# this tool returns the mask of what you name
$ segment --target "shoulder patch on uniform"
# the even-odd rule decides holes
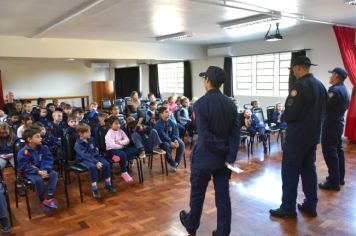
[[[334,94],[333,92],[329,92],[328,94],[329,98],[331,98],[335,95]]]
[[[24,154],[25,155],[29,155],[30,153],[28,149],[25,149]]]
[[[297,94],[297,90],[293,89],[290,93],[290,96],[294,97],[297,96],[298,92]]]

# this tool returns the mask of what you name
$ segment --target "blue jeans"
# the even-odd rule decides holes
[[[8,217],[8,211],[6,199],[4,189],[2,184],[0,184],[0,218],[3,218]]]
[[[79,163],[84,166],[89,170],[90,174],[90,178],[92,183],[97,182],[99,179],[98,171],[99,171],[96,166],[96,163],[88,161],[84,161]],[[107,160],[102,157],[101,158],[97,158],[97,161],[102,163],[102,165],[103,165],[101,170],[103,173],[105,179],[110,178],[111,176],[111,168],[110,164]]]
[[[132,159],[137,153],[137,148],[134,146],[129,146],[123,149],[112,149],[107,151],[107,157],[111,159],[113,155],[116,155],[120,157],[120,165],[121,173],[127,172],[127,168],[128,160]]]
[[[44,196],[44,180],[41,176],[32,174],[31,175],[27,175],[26,177],[31,180],[35,187],[37,195],[41,201],[43,201],[45,197]],[[52,170],[49,174],[48,172],[48,185],[47,190],[48,194],[54,194],[56,187],[58,178],[58,174],[57,172]]]
[[[138,149],[142,149],[142,148],[146,151],[150,152],[154,149],[153,148],[157,147],[162,143],[156,130],[155,129],[151,129],[148,135],[144,134],[141,134],[137,132],[134,132],[131,136],[133,142],[137,148]]]
[[[185,144],[184,143],[181,139],[177,139],[179,146],[176,150],[176,156],[174,161],[172,158],[172,151],[170,143],[166,142],[162,142],[160,145],[160,146],[166,153],[165,157],[168,163],[172,166],[174,166],[176,162],[177,163],[179,164],[183,156],[185,148]]]

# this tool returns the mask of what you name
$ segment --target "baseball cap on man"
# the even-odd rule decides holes
[[[296,58],[292,63],[292,67],[296,66],[297,65],[313,66],[317,66],[317,64],[315,64],[311,63],[310,59],[308,57],[304,56],[300,56]]]
[[[225,83],[226,79],[226,74],[224,70],[219,67],[213,66],[209,66],[206,72],[203,72],[199,73],[199,77],[206,77],[212,82],[217,84],[221,84]]]
[[[330,73],[335,73],[339,75],[343,78],[345,79],[348,75],[348,73],[343,69],[339,67],[336,67],[332,70],[327,71]]]

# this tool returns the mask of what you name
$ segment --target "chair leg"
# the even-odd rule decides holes
[[[82,204],[83,202],[83,195],[81,181],[80,174],[78,173],[76,173],[78,181],[79,190],[80,194],[80,198]]]
[[[270,154],[271,150],[270,138],[270,134],[267,135],[268,140],[269,152]]]
[[[67,174],[66,172],[68,171],[65,171],[64,176],[64,187],[66,199],[67,207],[68,208],[70,207],[70,203],[68,191],[68,185],[67,178]]]
[[[31,217],[31,212],[29,200],[27,187],[24,186],[25,190],[26,203],[27,207],[28,216],[31,221],[32,215]]]
[[[15,198],[16,208],[18,208],[18,194],[17,181],[15,181]]]
[[[164,159],[166,158],[162,155],[160,155],[161,161],[161,166],[162,174],[164,174],[164,170],[163,157]]]
[[[165,161],[166,177],[167,175],[168,177],[168,165],[167,162],[168,164],[167,158],[164,157]]]
[[[5,196],[7,204],[7,208],[10,222],[10,225],[13,226],[12,214],[10,204],[8,192],[6,185],[4,183],[3,187],[4,187]]]
[[[136,159],[137,168],[139,177],[139,182],[142,183],[143,181],[143,176],[141,163],[142,163],[140,158],[139,157],[137,158]]]
[[[183,155],[184,161],[184,168],[188,167],[187,166],[186,162],[186,158],[185,151]]]

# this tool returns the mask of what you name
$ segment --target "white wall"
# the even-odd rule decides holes
[[[319,65],[316,67],[312,67],[311,71],[316,77],[322,81],[326,88],[330,86],[328,82],[330,74],[327,71],[337,66],[343,67],[342,61],[338,46],[332,27],[328,26],[322,26],[318,29],[304,32],[299,32],[295,34],[286,35],[282,41],[274,42],[266,42],[261,39],[259,40],[237,43],[232,45],[236,50],[237,56],[258,54],[305,49],[311,49],[308,53],[308,55],[312,61]],[[212,58],[201,60],[193,60],[193,77],[197,76],[200,71],[204,71],[209,65],[215,65],[223,67],[223,57],[219,58]],[[284,102],[285,98],[267,97],[241,96],[235,95],[243,105],[257,98],[260,102],[262,107],[273,105],[277,102],[281,101]],[[193,96],[199,97],[204,94],[204,91],[197,81],[193,81]],[[348,79],[345,85],[351,90],[351,85]]]
[[[16,98],[30,97],[69,96],[86,95],[90,96],[90,102],[92,99],[91,81],[100,81],[109,79],[110,77],[108,69],[93,69],[86,66],[88,64],[81,60],[71,61],[65,61],[58,59],[0,59],[0,68],[2,72],[2,78],[4,93],[5,94],[9,91],[13,91]],[[79,107],[81,105],[80,100],[75,99],[68,102]]]

